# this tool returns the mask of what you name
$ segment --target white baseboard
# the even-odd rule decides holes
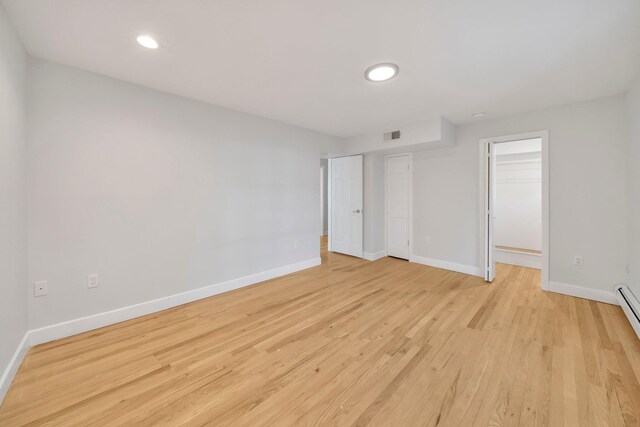
[[[494,258],[495,262],[500,263],[538,269],[542,269],[542,258],[540,254],[535,254],[523,252],[500,249],[496,248],[494,251]]]
[[[26,354],[30,347],[29,342],[29,332],[26,332],[23,338],[19,344],[15,352],[1,376],[0,379],[0,405],[1,405],[18,370]]]
[[[613,291],[606,291],[594,289],[552,281],[549,281],[549,291],[575,297],[587,299],[610,304],[619,305],[616,295]]]
[[[370,261],[375,261],[382,258],[386,256],[386,250],[382,250],[374,253],[372,252],[363,252],[363,258]]]
[[[482,269],[474,266],[465,265],[461,264],[424,257],[415,255],[411,255],[409,261],[433,267],[457,272],[475,276],[483,277]]]
[[[29,342],[32,346],[92,330],[135,318],[198,300],[261,282],[302,270],[319,265],[321,261],[320,257],[254,274],[181,293],[172,295],[117,309],[63,322],[29,331]]]

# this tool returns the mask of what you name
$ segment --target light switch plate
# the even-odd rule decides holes
[[[98,274],[92,274],[87,276],[87,287],[89,288],[93,288],[98,287],[99,283],[98,282]]]

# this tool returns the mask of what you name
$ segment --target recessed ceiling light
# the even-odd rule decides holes
[[[155,49],[159,46],[156,40],[151,37],[147,35],[141,35],[137,37],[137,42],[141,45],[147,48],[151,49]]]
[[[476,118],[480,118],[485,116],[485,113],[483,112],[480,112],[473,114],[473,117]]]
[[[374,82],[380,82],[392,79],[398,74],[399,70],[398,66],[394,64],[390,63],[384,63],[380,64],[377,64],[370,67],[365,71],[365,76],[367,80]]]

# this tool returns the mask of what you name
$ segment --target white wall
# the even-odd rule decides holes
[[[478,207],[477,181],[478,167],[478,148],[467,143],[463,145],[458,142],[454,147],[413,153],[413,255],[478,267],[477,242],[478,225],[476,221]]]
[[[2,5],[0,3],[0,378],[8,365],[10,360],[27,330],[27,255],[26,242],[27,238],[26,219],[26,149],[25,130],[26,108],[25,80],[27,55],[9,21]],[[3,396],[0,392],[0,403]]]
[[[629,247],[630,273],[628,282],[637,297],[640,298],[640,77],[639,75],[627,96],[628,120],[630,135],[630,140],[628,160],[629,174],[629,218],[630,222]]]
[[[363,250],[371,255],[385,250],[385,230],[384,226],[385,222],[384,187],[384,154],[380,153],[369,153],[364,155],[363,164],[363,173],[364,177],[363,186],[363,201],[364,205],[363,220]]]
[[[496,246],[502,246],[540,251],[542,247],[542,187],[541,182],[542,174],[540,153],[527,153],[504,155],[499,155],[498,151],[501,147],[510,143],[497,144],[496,183],[495,231],[494,240]]]
[[[28,123],[29,281],[49,280],[49,296],[29,298],[30,328],[34,328],[121,307],[319,257],[318,231],[320,220],[319,153],[333,151],[334,138],[295,127],[168,94],[41,60],[33,60],[30,69]],[[100,287],[87,290],[87,274],[99,273]]]
[[[627,237],[627,134],[624,95],[548,109],[486,122],[457,127],[457,144],[453,147],[414,153],[414,253],[419,256],[476,267],[480,266],[478,202],[479,194],[478,147],[479,139],[546,129],[550,130],[550,280],[600,290],[611,291],[616,283],[625,281],[628,256]],[[580,267],[573,265],[573,255],[583,255],[585,265]]]

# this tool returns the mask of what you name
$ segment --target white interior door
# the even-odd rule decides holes
[[[496,165],[496,159],[494,147],[494,142],[489,141],[485,145],[486,160],[485,187],[484,195],[485,199],[485,280],[491,282],[495,279],[496,273],[495,269],[494,250],[495,209],[496,181],[495,177]]]
[[[363,257],[363,155],[350,156],[331,159],[331,217],[332,221],[331,232],[331,250],[337,252],[358,257]]]
[[[410,253],[410,217],[410,159],[409,155],[388,157],[386,160],[386,177],[385,181],[386,189],[386,209],[387,255],[408,260]]]

